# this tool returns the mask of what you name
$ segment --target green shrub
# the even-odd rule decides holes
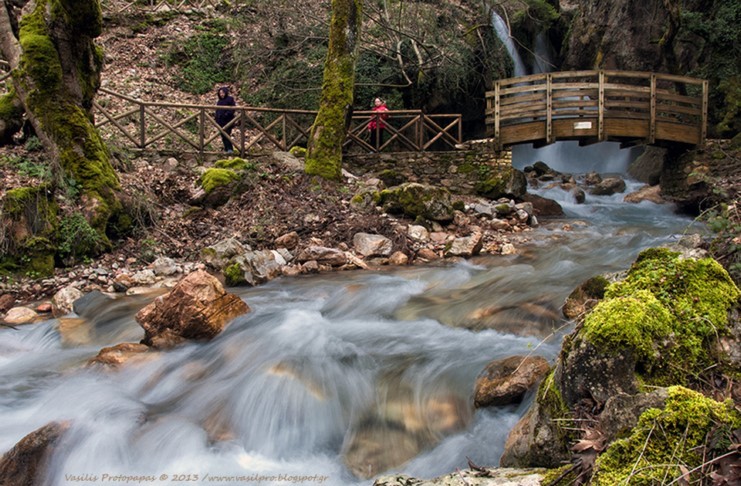
[[[196,94],[203,94],[212,90],[217,83],[225,82],[233,77],[233,63],[229,48],[229,38],[223,35],[205,32],[195,35],[187,40],[180,46],[174,46],[170,52],[166,55],[165,59],[168,64],[179,66],[180,70],[175,79],[185,91]]]
[[[93,229],[85,218],[81,213],[75,213],[70,216],[63,218],[60,222],[57,235],[57,250],[60,257],[64,259],[70,257],[74,260],[80,259],[85,257],[98,255],[105,247],[105,242],[97,231]]]

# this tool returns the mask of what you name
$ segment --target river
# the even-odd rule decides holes
[[[530,398],[518,405],[474,411],[471,397],[477,375],[492,360],[518,354],[537,354],[554,363],[563,336],[572,326],[560,316],[560,306],[573,288],[592,275],[625,270],[641,249],[674,241],[693,225],[689,219],[675,215],[670,205],[622,203],[622,195],[603,197],[587,196],[586,204],[576,205],[565,192],[555,189],[539,192],[560,202],[568,215],[561,220],[542,221],[516,255],[479,257],[453,265],[388,269],[382,272],[349,272],[276,280],[260,287],[234,289],[254,311],[235,320],[221,335],[207,344],[189,344],[110,373],[82,366],[103,346],[141,340],[143,332],[132,316],[146,302],[131,298],[103,302],[87,311],[89,340],[73,346],[60,336],[57,320],[0,332],[0,453],[8,450],[26,434],[56,419],[71,423],[49,463],[46,485],[99,484],[293,484],[368,485],[385,467],[422,477],[431,477],[467,467],[467,458],[480,465],[496,466],[508,432],[527,408]],[[521,166],[544,154],[516,151],[515,164]],[[599,166],[601,170],[623,172],[628,159],[620,155],[616,165]],[[583,166],[587,152],[577,152],[573,161]],[[593,160],[603,162],[615,155],[598,156]],[[640,185],[629,180],[629,191]]]

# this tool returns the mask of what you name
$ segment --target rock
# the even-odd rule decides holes
[[[298,245],[300,240],[299,236],[297,232],[293,231],[276,238],[275,242],[275,246],[280,248],[284,248],[288,250],[294,250]]]
[[[400,251],[395,251],[389,258],[389,264],[399,266],[408,264],[408,256]]]
[[[98,290],[89,292],[73,302],[72,308],[73,312],[79,316],[89,318],[94,317],[99,312],[109,306],[114,300],[109,296]]]
[[[440,256],[436,252],[429,248],[421,248],[417,253],[417,258],[427,261],[432,261],[440,259]]]
[[[92,324],[87,320],[82,318],[60,317],[58,320],[58,330],[61,340],[63,346],[79,346],[91,344],[92,338]]]
[[[37,313],[44,314],[51,313],[52,311],[52,307],[51,302],[42,302],[37,305],[35,310]]]
[[[600,184],[602,182],[602,178],[598,173],[594,172],[590,172],[585,175],[584,180],[584,184],[588,186],[592,186]]]
[[[539,177],[545,175],[545,174],[553,172],[552,170],[545,162],[541,161],[537,161],[533,164],[532,169],[536,174]]]
[[[269,250],[261,250],[259,251],[248,251],[241,255],[234,257],[224,269],[227,286],[235,286],[247,284],[251,285],[255,285],[269,281],[281,275],[281,265],[288,263],[278,254],[282,262],[277,261],[276,254]]]
[[[39,315],[32,309],[25,307],[14,307],[7,311],[4,320],[5,323],[9,325],[23,325],[32,323],[39,319]]]
[[[88,361],[88,365],[101,365],[114,368],[119,367],[124,364],[132,361],[136,361],[140,362],[146,359],[145,353],[149,353],[151,349],[147,345],[139,343],[122,343],[114,346],[102,348],[97,356]]]
[[[2,294],[0,297],[0,314],[4,313],[15,305],[15,297],[10,294]]]
[[[543,378],[549,370],[550,366],[544,358],[536,356],[513,356],[506,359],[491,361],[477,379],[474,394],[474,404],[475,408],[506,405],[520,402],[525,394]]]
[[[157,276],[170,276],[177,273],[180,273],[180,270],[173,259],[166,257],[158,257],[152,264],[152,269]]]
[[[619,438],[626,436],[632,428],[636,425],[641,414],[649,408],[664,408],[668,395],[666,388],[660,388],[647,393],[641,393],[636,395],[620,394],[610,398],[605,404],[603,411],[599,416],[599,428],[604,435],[607,442],[611,442]]]
[[[659,184],[662,170],[668,153],[667,149],[650,145],[645,147],[643,153],[636,158],[629,166],[627,171],[631,178],[652,186]]]
[[[510,255],[517,254],[517,251],[514,245],[510,243],[506,243],[502,245],[501,250],[500,250],[502,255]]]
[[[134,284],[138,286],[143,286],[152,285],[157,281],[154,271],[150,269],[145,269],[137,272],[130,276]]]
[[[532,207],[531,213],[541,217],[550,217],[563,216],[564,212],[560,204],[554,200],[533,194],[528,193],[522,197],[522,201],[530,203]]]
[[[562,309],[564,317],[571,319],[581,318],[599,302],[604,296],[605,289],[610,282],[604,277],[600,276],[596,276],[589,279],[578,286],[567,298]]]
[[[304,262],[302,265],[302,272],[305,273],[318,273],[320,269],[319,267],[319,263],[315,260],[309,260],[311,261]]]
[[[582,204],[584,203],[586,199],[586,195],[583,189],[579,188],[580,187],[575,187],[569,191],[574,200],[577,204]]]
[[[289,265],[281,267],[281,272],[284,276],[291,277],[296,276],[301,274],[301,268],[300,266],[292,265]]]
[[[554,414],[535,400],[526,413],[509,433],[505,443],[503,452],[499,463],[500,467],[547,467],[552,468],[559,467],[570,460],[571,452],[568,448],[558,437],[563,433],[558,429],[560,416]]]
[[[318,263],[323,264],[328,264],[332,266],[340,266],[347,263],[347,259],[344,252],[336,249],[320,246],[310,246],[298,254],[297,259],[300,262],[308,262],[314,260]]]
[[[430,237],[428,230],[424,226],[418,225],[410,225],[407,230],[407,234],[411,239],[419,242],[423,242],[423,243],[428,241]]]
[[[69,424],[65,422],[52,422],[26,435],[14,447],[4,454],[0,460],[0,483],[4,486],[29,486],[43,483],[46,463],[63,433],[69,428]]]
[[[73,286],[68,286],[57,292],[52,298],[52,313],[54,317],[59,317],[71,313],[73,310],[73,305],[74,301],[84,296],[80,290]]]
[[[201,340],[209,340],[219,334],[228,323],[238,316],[249,312],[250,308],[238,297],[225,291],[219,281],[205,271],[200,270],[186,276],[171,292],[156,299],[136,314],[136,319],[145,331],[145,336],[142,342],[155,348],[171,346],[186,339]]]
[[[235,238],[228,238],[201,250],[201,259],[207,264],[214,268],[220,269],[223,268],[230,259],[238,255],[245,253],[249,247],[246,247]]]
[[[445,252],[445,257],[457,256],[466,257],[470,257],[478,254],[483,246],[483,234],[480,232],[476,232],[468,237],[455,238]]]
[[[644,201],[648,201],[657,204],[663,204],[666,202],[661,195],[661,188],[658,186],[644,186],[638,190],[629,194],[624,197],[624,202],[631,203],[638,203]]]
[[[357,253],[361,254],[365,257],[376,256],[388,256],[391,254],[393,247],[392,241],[388,238],[381,235],[364,233],[356,233],[353,238],[353,245]]]
[[[610,177],[604,179],[589,190],[590,194],[600,196],[609,196],[617,193],[621,193],[625,191],[626,187],[625,181],[623,179],[616,177]]]
[[[379,203],[388,213],[402,213],[412,218],[421,217],[425,219],[436,221],[451,221],[453,217],[453,207],[450,193],[447,189],[418,183],[406,183],[379,192]]]
[[[538,486],[542,484],[546,471],[542,469],[489,468],[459,470],[444,476],[431,479],[418,479],[405,475],[395,475],[378,477],[372,486],[477,486]]]

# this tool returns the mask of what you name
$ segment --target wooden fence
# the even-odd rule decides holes
[[[499,147],[528,142],[543,145],[559,140],[577,139],[585,143],[613,140],[629,143],[644,143],[653,144],[659,141],[678,142],[695,145],[704,145],[707,127],[708,81],[687,77],[644,72],[616,71],[577,71],[540,74],[496,81],[494,91],[487,93],[487,125],[489,134],[495,138]]]
[[[0,60],[0,85],[5,85],[5,81],[11,76],[11,71],[9,63],[3,60]]]
[[[316,116],[316,111],[238,106],[234,108],[236,116],[227,126],[221,127],[215,122],[214,113],[222,106],[147,102],[101,88],[94,102],[94,114],[97,127],[104,138],[119,145],[142,151],[175,152],[194,152],[202,155],[223,153],[221,135],[230,137],[236,151],[242,154],[252,151],[265,149],[286,151],[295,146],[306,146],[310,130]],[[386,112],[385,128],[379,138],[373,137],[368,125],[379,114],[371,111],[360,111],[353,114],[343,148],[346,153],[361,153],[385,151],[404,151],[453,150],[462,140],[462,122],[460,114],[447,115],[443,114],[429,115],[417,110],[392,111]]]
[[[103,11],[109,14],[134,13],[142,12],[147,13],[170,12],[184,13],[193,12],[201,12],[221,6],[232,6],[234,2],[226,0],[119,0],[101,0],[101,6]]]

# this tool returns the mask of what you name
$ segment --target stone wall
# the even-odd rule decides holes
[[[512,157],[511,151],[497,152],[483,148],[451,152],[395,153],[391,154],[379,153],[345,156],[342,163],[350,173],[360,176],[374,175],[390,186],[405,182],[413,182],[424,183],[447,188],[453,194],[475,194],[476,184],[487,180],[506,169],[511,169]]]

